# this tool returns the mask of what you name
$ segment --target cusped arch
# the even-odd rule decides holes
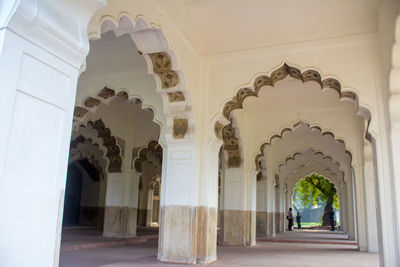
[[[158,171],[160,175],[161,173],[161,167],[162,161],[163,151],[162,147],[158,142],[157,140],[152,140],[148,142],[148,144],[135,150],[133,155],[132,166],[138,173],[142,173],[142,163],[147,161],[152,162],[154,166],[159,166],[160,168]],[[149,155],[152,154],[154,155]]]
[[[108,160],[108,165],[107,169],[110,173],[122,171],[122,160],[121,147],[117,143],[117,137],[113,136],[110,129],[106,127],[103,121],[100,119],[95,121],[88,121],[85,125],[81,125],[78,130],[79,131],[74,131],[72,135],[71,148],[76,144],[80,143],[80,139],[89,139],[93,141],[97,144],[102,147]]]
[[[352,161],[352,153],[346,148],[346,144],[342,139],[336,138],[332,132],[323,130],[318,126],[311,126],[310,124],[300,121],[291,126],[293,128],[285,128],[280,131],[280,134],[275,134],[270,137],[269,141],[261,144],[260,146],[259,153],[255,155],[255,166],[256,170],[260,170],[260,161],[264,156],[264,150],[266,146],[271,146],[275,140],[280,140],[284,139],[284,135],[287,133],[292,133],[300,127],[306,127],[312,131],[317,131],[321,133],[321,136],[331,136],[333,143],[343,145],[344,147],[344,153],[348,156],[350,160],[350,165]],[[297,152],[292,155],[296,157],[296,154],[301,154],[302,150]],[[291,158],[287,158],[284,162],[277,165],[280,166]]]
[[[301,167],[311,163],[319,164],[324,166],[336,174],[334,175],[340,180],[338,181],[344,182],[344,172],[340,168],[340,163],[335,161],[331,157],[325,156],[322,152],[311,150],[313,149],[308,149],[300,154],[297,153],[287,161],[287,163],[279,166],[278,176],[285,182],[294,171],[295,170]]]
[[[366,138],[370,138],[370,134],[368,130],[371,118],[371,113],[368,108],[360,104],[357,94],[353,92],[349,89],[343,90],[342,86],[338,79],[330,77],[324,78],[320,72],[314,69],[307,69],[303,71],[284,62],[282,65],[274,70],[269,74],[264,73],[254,77],[248,85],[239,88],[233,98],[225,102],[221,110],[214,120],[214,133],[217,138],[224,141],[222,133],[225,126],[232,123],[232,111],[243,108],[243,103],[245,99],[251,96],[254,97],[258,97],[259,91],[265,86],[269,86],[274,87],[276,83],[284,79],[288,76],[301,81],[304,83],[309,82],[315,82],[320,85],[321,90],[328,89],[335,91],[338,95],[340,100],[345,100],[352,101],[356,106],[357,110],[357,114],[363,117],[367,121]],[[291,129],[283,129],[280,135],[273,136],[272,138],[281,136],[285,131]],[[258,162],[260,156],[256,156],[256,169],[258,169]]]
[[[162,125],[161,121],[157,120],[154,115],[156,109],[152,106],[148,105],[147,106],[143,105],[143,99],[139,96],[130,96],[125,88],[120,90],[114,89],[109,86],[106,86],[101,89],[93,96],[88,96],[83,99],[83,103],[84,109],[80,106],[76,106],[74,112],[74,128],[77,128],[81,126],[86,124],[86,115],[90,114],[95,114],[98,107],[102,104],[107,106],[111,104],[115,100],[118,98],[137,105],[143,110],[148,110],[152,112],[153,116],[152,120],[161,127]]]
[[[341,183],[337,178],[335,173],[328,168],[327,169],[324,165],[314,164],[316,163],[311,163],[306,165],[305,165],[297,169],[292,173],[291,177],[286,183],[289,195],[292,196],[296,187],[297,184],[304,178],[313,174],[316,174],[326,179],[331,183],[334,184],[335,187],[339,196],[340,193]]]
[[[70,149],[69,164],[73,164],[73,163],[83,159],[87,159],[91,164],[98,169],[100,173],[103,180],[107,177],[107,172],[108,160],[105,156],[105,151],[101,149],[99,145],[95,143],[90,139],[83,139],[79,138],[80,142],[75,145]]]
[[[156,91],[160,94],[163,101],[163,112],[167,120],[164,126],[166,135],[166,139],[186,139],[194,136],[194,120],[191,108],[191,100],[189,92],[186,89],[185,78],[183,72],[178,68],[176,56],[173,51],[169,49],[167,40],[160,27],[149,24],[142,15],[133,20],[129,14],[123,12],[116,16],[104,16],[99,20],[95,31],[89,34],[89,39],[100,39],[102,33],[113,31],[117,37],[128,33],[138,49],[139,54],[143,56],[146,61],[148,74],[152,75],[156,81]],[[83,116],[91,109],[90,105],[96,105],[103,96],[95,95],[89,95],[76,106],[75,111],[75,117],[79,118]],[[126,91],[123,97],[132,98]],[[148,104],[144,103],[145,107]]]
[[[283,63],[283,65],[272,71],[271,74],[261,74],[252,79],[252,82],[246,86],[239,88],[234,97],[223,104],[222,113],[223,117],[229,122],[231,119],[231,112],[237,109],[243,108],[243,103],[246,98],[251,96],[258,97],[258,94],[261,88],[265,86],[269,86],[274,87],[277,82],[282,80],[288,76],[301,81],[304,83],[312,81],[318,83],[322,89],[329,89],[333,90],[338,94],[340,99],[352,100],[357,107],[358,114],[364,117],[369,123],[371,116],[368,108],[362,106],[360,107],[357,94],[349,90],[344,91],[341,84],[337,79],[329,77],[325,78],[316,70],[312,69],[308,69],[303,71],[286,63]],[[227,125],[223,121],[219,121],[223,125]],[[216,125],[215,128],[219,128]]]

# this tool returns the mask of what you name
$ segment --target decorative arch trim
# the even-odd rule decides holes
[[[301,158],[304,154],[305,153],[310,150],[306,150],[301,152],[298,152],[294,153],[293,156],[288,157],[285,161],[285,162],[280,164],[278,167],[278,173],[279,173],[283,170],[281,169],[285,167],[291,162],[293,162]],[[314,156],[320,156],[322,160],[328,160],[330,161],[337,166],[338,170],[340,167],[340,163],[336,161],[330,156],[325,156],[323,152],[319,151],[316,151],[312,149],[311,150],[312,151]]]
[[[256,170],[260,170],[260,161],[263,156],[264,158],[264,156],[263,152],[266,146],[271,146],[274,141],[278,139],[283,139],[285,133],[291,133],[301,126],[305,126],[309,128],[311,131],[316,130],[320,132],[322,136],[326,136],[328,135],[332,137],[334,143],[344,145],[345,149],[345,153],[349,156],[350,160],[350,165],[352,161],[352,156],[351,152],[346,149],[346,145],[344,141],[341,139],[336,138],[334,134],[331,132],[327,131],[323,131],[320,127],[316,126],[311,126],[310,124],[300,121],[296,123],[295,123],[292,128],[285,128],[281,130],[280,134],[276,134],[272,136],[271,137],[268,142],[264,143],[260,145],[260,153],[258,153],[255,157],[255,164]],[[279,166],[283,164],[285,163],[281,163]],[[294,157],[296,154],[295,152]],[[296,152],[299,153],[301,152]],[[288,160],[287,158],[286,161]]]
[[[185,139],[188,135],[194,131],[190,97],[189,93],[186,89],[184,74],[178,69],[176,56],[173,51],[169,50],[167,40],[160,27],[151,26],[144,18],[140,16],[133,20],[129,14],[121,12],[117,17],[109,16],[105,16],[99,21],[95,31],[89,34],[89,39],[100,39],[103,32],[113,31],[117,37],[128,33],[138,49],[139,54],[143,56],[147,63],[148,73],[156,78],[156,91],[161,95],[164,105],[164,111],[167,121],[166,130],[167,136],[176,139]],[[110,89],[96,96],[90,96],[82,103],[75,108],[75,114],[78,118],[84,116],[93,105],[98,105],[99,97],[107,97],[116,93]],[[126,91],[123,97],[128,97]]]
[[[345,99],[353,101],[357,107],[357,114],[362,115],[367,122],[366,137],[367,138],[371,137],[368,130],[371,118],[371,114],[368,108],[359,105],[358,97],[354,92],[348,91],[343,91],[341,83],[337,79],[329,77],[324,79],[318,70],[310,69],[303,71],[286,63],[283,63],[283,65],[274,70],[270,75],[264,74],[259,75],[253,79],[252,83],[247,86],[242,87],[238,90],[233,98],[225,103],[222,110],[223,117],[228,121],[232,122],[231,112],[237,109],[242,109],[244,100],[251,96],[258,97],[260,89],[266,86],[274,87],[276,83],[282,80],[288,76],[301,81],[304,83],[312,81],[320,85],[321,90],[327,88],[333,90],[338,94],[340,99]],[[214,125],[214,132],[216,137],[225,141],[222,132],[226,123],[217,120]],[[283,134],[285,130],[291,130],[289,129],[284,129],[280,135],[274,136],[270,139],[279,138]]]
[[[81,125],[80,127],[84,128],[89,127],[97,131],[97,137],[102,139],[102,143],[100,144],[106,148],[105,155],[108,160],[108,166],[107,168],[108,172],[113,173],[118,172],[122,172],[122,160],[121,149],[117,142],[117,138],[112,135],[110,129],[106,127],[103,121],[100,118],[99,120],[87,122],[87,126]],[[73,148],[86,139],[89,140],[89,139],[94,141],[93,139],[84,137],[83,135],[76,136],[71,142],[71,148]]]
[[[147,157],[149,152],[154,152],[160,166],[162,162],[163,150],[161,146],[158,142],[157,140],[151,140],[147,145],[134,151],[133,154],[133,166],[137,172],[141,173],[142,171],[142,163],[149,161],[148,157]]]

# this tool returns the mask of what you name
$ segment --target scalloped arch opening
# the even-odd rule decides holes
[[[323,78],[323,75],[318,71],[314,69],[307,69],[302,71],[298,68],[291,66],[284,62],[282,65],[274,70],[269,74],[261,74],[252,79],[248,85],[239,88],[236,92],[235,96],[231,99],[225,102],[222,107],[220,112],[222,116],[214,124],[214,131],[217,138],[221,138],[220,129],[221,129],[220,125],[225,126],[227,121],[231,121],[232,112],[238,109],[242,109],[244,101],[249,97],[258,97],[261,89],[266,86],[274,87],[280,81],[288,77],[301,81],[303,84],[309,82],[314,82],[318,84],[321,90],[332,90],[338,94],[340,101],[349,101],[355,104],[356,114],[363,117],[367,123],[365,136],[369,141],[370,135],[369,130],[369,126],[371,118],[371,113],[368,108],[359,104],[359,99],[357,94],[349,89],[343,90],[341,83],[336,78],[330,77]]]
[[[335,160],[331,157],[329,156],[325,156],[323,152],[312,150],[314,149],[308,149],[299,153],[294,153],[294,155],[287,158],[284,163],[283,163],[278,166],[278,170],[277,173],[279,174],[287,172],[290,164],[296,166],[301,164],[308,164],[310,161],[315,162],[318,160],[318,162],[322,164],[323,161],[326,165],[327,163],[331,165],[332,166],[328,168],[334,167],[339,171],[340,175],[344,178],[344,172],[339,168],[341,167],[340,163]],[[311,156],[311,158],[305,160],[308,162],[304,162],[303,157],[305,157],[306,156]]]
[[[104,16],[97,22],[96,31],[89,33],[89,40],[101,39],[103,34],[112,31],[116,36],[129,35],[135,45],[140,56],[144,58],[147,66],[146,70],[147,74],[153,76],[155,80],[156,86],[155,90],[161,97],[163,105],[159,111],[154,106],[152,110],[160,113],[160,116],[165,116],[166,121],[164,126],[166,139],[183,139],[194,135],[194,124],[192,111],[190,94],[186,89],[185,78],[183,73],[177,65],[175,53],[169,49],[167,40],[161,28],[152,24],[148,23],[144,17],[140,16],[133,20],[129,14],[122,12],[117,17],[109,16]],[[97,95],[88,94],[82,101],[82,103],[77,103],[74,116],[76,120],[85,115],[96,103]],[[140,98],[147,107],[145,99]],[[161,125],[161,121],[156,121],[157,124]]]
[[[121,151],[123,150],[118,142],[116,137],[112,135],[111,130],[106,127],[102,119],[99,119],[95,121],[88,121],[86,125],[80,125],[79,129],[75,130],[78,134],[73,134],[72,139],[70,145],[70,152],[73,147],[77,147],[81,143],[89,140],[98,146],[104,153],[104,155],[107,159],[107,171],[111,173],[118,172],[122,172],[122,161],[123,157]],[[89,136],[79,132],[80,129],[90,128],[97,132],[97,136]]]
[[[299,183],[307,177],[312,175],[315,174],[321,177],[322,177],[327,180],[332,184],[333,184],[336,190],[336,195],[337,193],[339,197],[339,192],[341,191],[337,189],[339,189],[338,186],[335,181],[332,181],[329,177],[325,177],[325,176],[318,173],[319,172],[312,171],[308,174],[307,174],[302,178],[301,178],[289,189],[288,190],[290,197],[293,198],[294,193],[295,189],[299,184]]]
[[[159,166],[159,170],[158,171],[161,176],[162,161],[163,153],[163,149],[161,145],[157,140],[151,140],[145,146],[135,149],[132,156],[133,156],[132,165],[131,167],[135,169],[138,173],[142,173],[142,163],[146,162],[150,162],[155,166]],[[154,157],[155,158],[151,159],[148,158],[149,154],[150,153],[154,153]]]
[[[281,130],[279,134],[275,134],[270,137],[269,141],[260,145],[259,153],[255,155],[255,166],[256,170],[260,170],[260,161],[264,156],[264,150],[266,146],[270,146],[273,145],[274,140],[280,139],[280,140],[284,139],[284,135],[287,133],[292,133],[298,128],[302,126],[304,127],[304,126],[308,128],[312,131],[315,130],[320,132],[322,136],[324,136],[328,135],[332,137],[334,143],[343,145],[345,150],[345,154],[348,155],[350,166],[352,162],[352,156],[351,151],[347,150],[345,142],[341,139],[336,138],[334,134],[328,131],[323,131],[320,127],[316,126],[311,126],[310,124],[300,121],[291,126],[293,127],[291,128],[285,128]],[[290,160],[290,157],[283,162],[277,165],[279,166]],[[301,154],[301,152],[297,152],[293,155],[294,158],[297,154]]]

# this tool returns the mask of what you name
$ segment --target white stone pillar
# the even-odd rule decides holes
[[[257,213],[257,217],[256,221],[257,221],[256,231],[257,236],[263,236],[267,235],[267,222],[268,218],[267,209],[267,182],[265,178],[265,176],[263,176],[257,183],[257,205],[256,203],[257,209],[256,207]]]
[[[217,215],[218,197],[218,152],[220,145],[213,145],[212,148],[216,150],[209,153],[206,162],[210,175],[206,175],[200,179],[197,174],[196,163],[196,148],[195,144],[187,143],[186,140],[178,140],[163,148],[162,180],[161,187],[162,187],[158,259],[164,261],[187,263],[209,263],[216,260]]]
[[[268,148],[270,147],[266,146],[264,150],[264,153],[266,160],[267,194],[267,211],[268,215],[267,226],[267,234],[270,238],[275,236],[275,228],[276,230],[275,223],[275,180],[274,167],[272,164],[272,158],[271,153]]]
[[[147,210],[146,225],[147,227],[151,227],[153,218],[153,203],[154,191],[151,187],[148,191],[147,204]]]
[[[123,157],[123,162],[121,168],[122,172],[118,173],[109,173],[107,182],[106,195],[106,201],[104,217],[104,226],[103,235],[109,237],[129,238],[136,236],[137,224],[137,216],[138,212],[137,207],[138,191],[137,193],[138,182],[137,175],[134,175],[135,172],[131,169],[131,165],[132,159],[130,154],[126,153]],[[126,151],[130,151],[133,149],[128,141],[126,147]]]
[[[251,246],[256,245],[256,241],[257,213],[257,173],[258,172],[254,171],[251,175],[250,185],[251,189],[249,193],[250,203],[250,232],[250,239],[247,244]]]
[[[340,216],[340,222],[342,229],[344,233],[348,233],[348,221],[347,217],[348,217],[347,211],[346,194],[346,186],[344,182],[342,181],[340,184],[339,193],[339,198]]]
[[[282,232],[286,232],[286,231],[288,228],[288,222],[286,218],[286,216],[287,212],[286,212],[289,208],[287,197],[287,191],[286,184],[284,189],[283,187],[283,197],[282,195],[283,203],[283,212],[282,210],[283,216],[283,220],[282,225],[283,229]]]
[[[345,174],[346,178],[345,179],[346,185],[347,183],[346,194],[347,209],[348,221],[348,232],[349,238],[350,240],[354,240],[356,239],[356,235],[355,231],[356,231],[355,227],[354,208],[353,186],[352,177],[350,176],[348,177],[346,172]]]
[[[358,243],[360,251],[368,251],[368,233],[367,235],[368,223],[366,213],[366,204],[365,191],[364,176],[362,171],[360,167],[356,166],[354,169],[355,192],[356,196],[355,201],[356,199],[356,209],[357,223]]]
[[[0,247],[1,253],[0,266],[58,266],[58,261],[69,146],[77,81],[79,70],[88,51],[88,40],[86,34],[88,21],[93,13],[104,4],[104,1],[88,0],[83,4],[79,0],[61,1],[13,1],[0,1],[0,86],[2,94],[0,101],[0,123],[2,130],[0,134],[0,207],[1,214],[0,227]],[[23,256],[17,251],[23,251]]]
[[[377,223],[376,201],[375,180],[375,176],[373,162],[372,147],[371,143],[367,142],[364,145],[364,174],[366,198],[366,208],[368,224],[368,252],[379,252],[378,240]]]
[[[379,198],[380,205],[378,214],[381,214],[381,218],[378,222],[378,226],[381,230],[382,236],[382,256],[385,266],[400,266],[400,207],[400,165],[398,161],[400,157],[400,15],[397,14],[395,24],[394,43],[392,47],[392,56],[391,60],[392,66],[389,78],[389,99],[390,129],[390,135],[389,137],[383,129],[380,136],[376,138],[376,144],[374,154],[376,157],[375,166],[377,167],[378,179]],[[381,117],[379,118],[380,124],[380,128],[386,129],[387,125],[385,116],[387,116],[386,107],[386,103],[381,100]],[[390,168],[392,167],[392,174]]]
[[[235,168],[225,168],[224,185],[224,206],[223,210],[224,222],[223,244],[228,245],[241,245],[245,246],[247,243],[247,220],[250,219],[248,216],[245,205],[246,190],[246,186],[243,167]]]
[[[396,217],[396,207],[394,203],[399,198],[394,194],[393,181],[391,177],[388,150],[386,150],[382,143],[388,141],[381,137],[375,140],[375,149],[373,143],[373,150],[377,160],[374,160],[374,166],[376,166],[378,181],[379,203],[377,213],[380,214],[378,222],[378,226],[382,234],[382,249],[380,250],[382,253],[381,258],[384,262],[384,266],[398,266],[400,263],[399,253],[397,249],[399,240],[398,237]],[[397,149],[398,152],[400,149]]]

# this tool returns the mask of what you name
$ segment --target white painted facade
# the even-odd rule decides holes
[[[158,259],[165,261],[207,263],[216,260],[216,209],[250,212],[268,212],[268,235],[274,235],[284,222],[275,216],[289,208],[293,187],[300,179],[313,172],[329,177],[339,190],[343,226],[358,243],[361,250],[380,252],[382,266],[400,266],[400,165],[396,162],[400,148],[399,114],[400,62],[400,32],[399,3],[395,1],[332,1],[325,5],[316,0],[310,3],[316,12],[298,1],[289,1],[289,9],[279,1],[235,1],[229,5],[221,1],[141,1],[91,0],[87,1],[7,0],[0,3],[0,109],[1,113],[0,152],[0,259],[0,266],[58,266],[67,166],[74,160],[89,156],[104,169],[110,164],[104,142],[87,122],[101,119],[114,136],[126,141],[124,146],[118,143],[123,163],[120,172],[104,172],[106,184],[101,185],[105,206],[139,208],[139,173],[132,168],[134,148],[144,148],[150,140],[159,140],[163,150],[160,201],[161,215]],[[285,63],[301,72],[313,70],[323,79],[335,79],[340,85],[340,92],[317,81],[305,81],[287,74],[241,102],[239,107],[224,114],[226,105],[242,87],[256,91],[254,83],[261,74],[272,78]],[[218,186],[219,152],[224,142],[215,127],[217,121],[223,127],[232,122],[240,150],[240,164],[233,168],[223,163],[223,205],[218,204]],[[243,233],[250,236],[248,245],[255,244],[255,214],[250,216]],[[127,94],[127,99],[99,97],[99,92],[105,87]],[[69,146],[80,134],[92,140],[69,151]],[[154,60],[155,54],[170,58],[170,64],[158,67]],[[167,86],[163,71],[177,76],[177,83],[171,78]],[[85,107],[87,112],[78,118],[75,107]],[[87,101],[92,98],[99,100],[100,104],[91,107]],[[173,224],[169,214],[175,214],[181,223]],[[262,173],[262,180],[256,181],[257,171]],[[327,159],[309,151],[322,152]],[[182,97],[177,101],[171,99],[174,94]],[[142,105],[131,105],[139,99]],[[24,251],[23,258],[15,251]],[[83,201],[94,201],[88,196]]]

